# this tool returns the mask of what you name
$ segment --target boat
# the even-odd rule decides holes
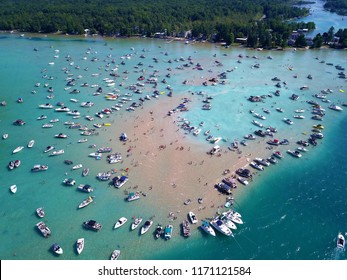
[[[190,227],[189,222],[188,220],[183,220],[182,225],[183,236],[185,237],[189,237],[191,235],[191,231]]]
[[[45,150],[44,149],[44,153],[46,153],[51,151],[56,148],[53,146],[47,146]]]
[[[12,153],[14,154],[19,152],[25,147],[23,146],[19,146],[15,149],[14,149]]]
[[[140,196],[138,192],[131,192],[126,199],[128,202],[136,200],[140,198]]]
[[[40,207],[36,209],[36,214],[39,216],[37,217],[43,218],[45,215],[44,208],[42,207]]]
[[[68,186],[73,186],[77,183],[76,182],[74,179],[70,178],[67,178],[63,180],[63,184],[67,185]]]
[[[43,123],[42,128],[51,128],[55,125],[48,123],[44,124]]]
[[[260,158],[255,158],[254,161],[259,164],[267,167],[268,165],[269,167],[270,163],[264,159]]]
[[[68,136],[67,135],[63,133],[58,133],[60,134],[56,134],[55,137],[55,138],[59,138],[66,139]]]
[[[2,139],[4,139],[4,140],[8,138],[9,135],[6,133],[2,135]]]
[[[102,172],[97,174],[96,178],[101,181],[105,181],[109,180],[112,174],[110,171],[108,172]]]
[[[275,157],[276,157],[280,159],[284,158],[283,157],[283,154],[279,151],[274,151],[272,155]]]
[[[39,230],[44,237],[47,237],[51,235],[51,230],[47,227],[43,221],[41,221],[36,224],[36,225]]]
[[[76,164],[78,165],[74,165],[72,168],[72,170],[74,170],[82,168],[84,166],[81,164]]]
[[[26,124],[24,120],[20,119],[17,119],[17,120],[13,122],[13,124],[18,126],[22,126]]]
[[[172,235],[173,227],[172,225],[167,225],[166,227],[165,225],[164,232],[164,236],[165,240],[167,240],[171,239]]]
[[[271,139],[267,141],[267,144],[277,146],[279,145],[279,140],[277,139]]]
[[[299,158],[301,158],[302,155],[301,154],[298,150],[287,150],[287,154],[288,153],[294,157]]]
[[[119,258],[120,254],[120,250],[114,250],[111,255],[110,260],[117,260]]]
[[[99,223],[98,223],[94,220],[90,220],[83,222],[83,226],[87,229],[89,229],[97,231],[101,229],[102,227],[103,226]]]
[[[16,193],[17,191],[17,185],[12,185],[10,186],[10,190],[12,193]]]
[[[49,103],[45,103],[47,104],[43,104],[39,105],[39,108],[44,109],[52,109],[53,107],[53,105]]]
[[[34,146],[35,142],[34,140],[30,140],[27,146],[28,148],[32,148]]]
[[[256,163],[257,162],[252,161],[250,164],[250,166],[251,166],[256,169],[260,171],[263,171],[264,169],[265,168],[261,165]]]
[[[141,234],[142,235],[146,233],[152,225],[153,224],[153,220],[149,219],[150,220],[147,220],[141,228],[140,232]]]
[[[88,175],[89,173],[89,168],[84,168],[82,172],[82,176],[84,176],[84,177]]]
[[[89,193],[94,191],[94,189],[88,184],[81,184],[77,187],[78,189],[79,190],[83,192]]]
[[[285,118],[284,117],[283,121],[288,124],[291,125],[293,124],[293,121],[289,120],[291,119]]]
[[[49,155],[50,156],[54,156],[64,154],[64,150],[62,149],[58,150],[56,150],[51,152]]]
[[[87,156],[92,157],[97,159],[102,157],[102,153],[94,152],[92,153],[91,153]]]
[[[133,230],[137,228],[142,221],[143,220],[142,217],[137,217],[139,218],[134,218],[134,220],[131,225],[131,230]]]
[[[343,111],[343,109],[341,107],[334,104],[332,104],[328,107],[331,109],[337,111]]]
[[[112,179],[112,184],[113,182],[114,187],[119,188],[120,188],[128,181],[128,177],[123,175],[124,176],[117,176]]]
[[[196,224],[198,221],[198,220],[196,216],[191,210],[188,214],[189,217],[192,224]]]
[[[305,148],[306,147],[300,146],[297,148],[298,151],[302,152],[306,152],[309,150]]]
[[[63,253],[63,249],[56,243],[54,243],[51,247],[52,251],[58,255],[64,254]]]
[[[240,183],[244,185],[248,185],[249,183],[246,179],[242,177],[239,177],[237,178]]]
[[[31,168],[32,173],[33,172],[45,171],[49,168],[48,167],[47,165],[43,165],[37,164],[32,167],[34,168]]]
[[[110,147],[102,147],[96,150],[98,151],[96,152],[101,153],[108,153],[112,151],[112,148]]]
[[[159,239],[162,235],[164,232],[163,226],[159,224],[158,224],[154,233],[156,239]]]
[[[339,233],[337,239],[337,247],[338,249],[342,249],[343,250],[345,246],[345,238],[342,233]]]
[[[203,220],[202,223],[203,224],[199,227],[207,233],[212,236],[216,236],[214,229],[213,229],[207,221]]]
[[[218,218],[213,219],[210,223],[213,227],[221,233],[228,236],[233,236],[233,234],[230,228],[228,228],[222,220],[217,217]]]
[[[277,159],[272,155],[268,157],[267,160],[269,162],[273,164],[276,164],[277,163]]]
[[[84,248],[84,240],[85,242],[84,238],[79,238],[78,240],[77,238],[76,245],[76,250],[78,254],[81,254]]]
[[[122,132],[124,133],[121,133],[120,137],[120,141],[127,141],[128,139],[127,135],[125,134],[127,133]]]
[[[93,198],[94,197],[90,196],[84,200],[80,203],[78,207],[79,209],[83,208],[87,206],[93,202]]]
[[[264,125],[259,122],[255,120],[253,120],[252,123],[253,124],[257,126],[262,128],[263,126]]]
[[[116,223],[115,222],[114,229],[116,229],[120,227],[126,223],[127,222],[127,218],[124,217],[121,217],[121,219],[120,217]]]

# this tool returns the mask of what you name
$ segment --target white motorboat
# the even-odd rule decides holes
[[[56,150],[51,152],[49,155],[50,156],[54,156],[64,154],[64,150],[62,149],[58,150]]]
[[[332,104],[328,107],[331,109],[337,111],[342,111],[343,110],[340,106],[333,104]]]
[[[48,123],[44,124],[43,123],[42,128],[51,128],[55,125]]]
[[[133,230],[137,228],[139,226],[143,219],[141,218],[143,217],[138,217],[137,219],[136,217],[131,225],[131,230]]]
[[[294,115],[293,118],[299,119],[303,119],[306,117],[302,115]]]
[[[248,185],[249,183],[246,179],[242,177],[239,177],[237,178],[240,183],[244,185]]]
[[[291,125],[293,124],[293,121],[289,120],[291,119],[285,118],[284,117],[283,121],[288,124]]]
[[[69,115],[76,116],[80,116],[80,112],[77,111],[79,110],[73,110],[66,113]]]
[[[9,135],[6,133],[2,135],[2,139],[4,139],[4,140],[8,138]]]
[[[42,207],[40,207],[36,209],[36,214],[39,216],[37,217],[43,218],[45,215],[44,208]]]
[[[81,254],[84,248],[84,242],[85,242],[84,238],[79,238],[76,242],[76,249],[78,254]]]
[[[73,186],[77,183],[76,182],[74,179],[70,178],[67,178],[63,180],[63,184],[67,185],[68,186]]]
[[[116,223],[115,222],[114,229],[116,229],[120,227],[126,223],[127,222],[127,218],[124,217],[121,217],[121,219],[120,217]]]
[[[117,176],[112,179],[112,184],[113,182],[114,187],[119,188],[120,188],[128,181],[128,177],[126,176]]]
[[[90,193],[94,191],[94,189],[90,186],[92,185],[86,184],[81,184],[77,187],[78,189],[79,190],[83,192]]]
[[[47,227],[43,221],[41,221],[36,224],[36,225],[38,229],[44,237],[47,237],[51,235],[51,230]]]
[[[39,108],[44,109],[52,109],[53,107],[53,105],[49,103],[45,103],[47,104],[43,104],[39,105]]]
[[[47,146],[45,150],[44,149],[44,153],[47,153],[53,150],[54,149],[56,148],[53,146]]]
[[[262,128],[263,126],[264,125],[259,122],[255,120],[253,120],[252,123],[253,124],[257,126]]]
[[[57,108],[54,110],[57,112],[68,112],[71,110],[67,107],[65,106],[61,106],[63,107]]]
[[[74,170],[79,169],[83,167],[83,165],[82,164],[78,164],[74,166],[73,165],[72,170]]]
[[[87,206],[93,202],[93,198],[94,197],[90,196],[84,200],[80,203],[78,207],[79,209],[83,208]]]
[[[260,171],[263,171],[264,169],[265,168],[261,165],[256,163],[257,162],[252,161],[250,164],[250,166],[251,166],[256,169]]]
[[[145,234],[149,229],[152,225],[153,224],[153,220],[147,220],[141,228],[141,232],[140,230],[141,235]]]
[[[307,152],[308,150],[308,149],[302,146],[299,146],[297,149],[298,151],[303,152]]]
[[[120,250],[114,250],[111,255],[110,261],[111,260],[117,260],[119,258],[120,254]]]
[[[207,233],[212,236],[216,236],[214,229],[211,227],[207,221],[202,221],[202,225],[199,227]]]
[[[56,243],[54,243],[51,248],[52,248],[52,251],[57,254],[59,255],[63,254],[63,249]]]
[[[14,149],[12,153],[14,154],[19,152],[25,147],[23,146],[19,146],[15,149]]]
[[[17,185],[12,185],[10,186],[10,190],[12,193],[16,193],[17,191]]]
[[[344,249],[345,245],[345,238],[342,233],[339,233],[337,239],[337,248],[342,249]]]
[[[227,227],[223,221],[218,218],[214,218],[210,223],[213,227],[221,233],[228,236],[233,236],[233,234],[230,228]]]
[[[35,142],[34,140],[30,140],[27,146],[28,148],[32,148],[34,146]]]
[[[58,133],[60,134],[56,134],[55,137],[55,138],[59,138],[66,139],[68,136],[67,135],[63,133]]]
[[[90,152],[89,157],[97,158],[101,158],[102,157],[102,153],[94,152],[92,153],[91,154]]]
[[[194,224],[195,224],[199,221],[198,220],[195,214],[191,211],[188,213],[191,223]]]
[[[138,192],[133,193],[135,192],[131,192],[126,199],[128,202],[135,201],[133,200],[137,200],[141,197],[140,196]]]
[[[159,223],[156,227],[154,234],[156,239],[160,238],[163,234],[164,233],[164,229],[162,225],[160,224]]]
[[[302,155],[301,154],[298,150],[287,150],[287,154],[288,153],[294,157],[299,158],[301,158]]]
[[[47,165],[43,165],[37,164],[32,167],[34,168],[31,168],[32,173],[33,172],[45,171],[49,168],[48,167]]]

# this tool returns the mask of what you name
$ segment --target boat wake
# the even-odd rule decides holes
[[[341,260],[346,259],[345,256],[345,249],[335,248],[334,249],[331,254],[330,259],[333,260]]]

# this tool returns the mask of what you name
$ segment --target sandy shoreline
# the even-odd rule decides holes
[[[123,131],[127,133],[129,139],[119,150],[122,154],[124,159],[122,165],[129,168],[129,181],[123,188],[129,191],[136,190],[147,194],[146,200],[159,212],[176,217],[179,222],[186,218],[189,211],[194,211],[200,219],[211,218],[226,201],[227,195],[221,193],[215,188],[215,184],[221,181],[224,177],[231,176],[238,168],[247,166],[250,154],[256,154],[260,157],[259,145],[243,146],[240,154],[235,151],[231,151],[226,148],[227,143],[224,142],[220,144],[223,148],[220,154],[212,156],[206,153],[214,146],[208,143],[201,145],[200,141],[193,139],[194,136],[185,134],[184,130],[180,129],[177,120],[178,115],[167,116],[167,112],[181,103],[182,96],[167,97],[162,95],[158,101],[154,101],[131,113],[126,112],[120,117],[120,121],[112,131],[112,135],[119,135]],[[192,201],[188,206],[183,204],[188,198]],[[269,156],[269,151],[264,150],[264,155]],[[203,203],[198,203],[198,198],[203,198]],[[244,188],[245,186],[238,183],[238,188]],[[230,172],[226,176],[224,173],[228,168]]]

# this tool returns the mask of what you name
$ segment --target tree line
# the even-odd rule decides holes
[[[266,48],[278,46],[285,47],[292,31],[301,28],[307,28],[311,30],[315,28],[314,23],[306,23],[288,22],[287,20],[304,16],[308,14],[308,9],[292,6],[298,1],[292,0],[187,0],[174,1],[160,0],[35,0],[31,1],[23,0],[1,0],[0,5],[0,30],[18,30],[22,32],[84,34],[87,29],[90,34],[97,34],[103,36],[153,36],[158,32],[165,36],[182,37],[187,35],[191,38],[219,42],[224,42],[228,45],[233,43],[238,38],[247,38],[247,44],[252,47],[260,46]]]

